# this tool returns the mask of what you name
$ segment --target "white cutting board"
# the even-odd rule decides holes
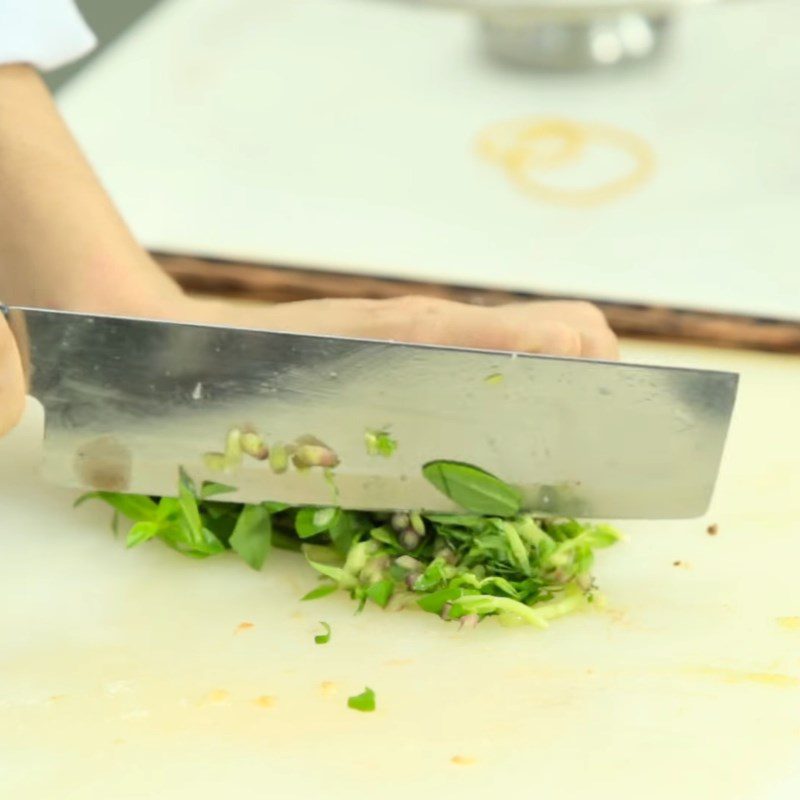
[[[216,800],[221,794],[295,799],[379,796],[385,800],[509,797],[681,800],[788,800],[800,794],[800,631],[780,626],[778,618],[800,616],[800,491],[800,368],[791,358],[631,344],[627,356],[641,360],[742,370],[741,396],[712,515],[705,521],[626,525],[631,541],[602,554],[596,573],[608,598],[608,610],[564,619],[545,631],[502,628],[489,622],[466,634],[423,613],[370,610],[356,617],[345,595],[304,605],[297,598],[316,581],[297,555],[279,553],[259,575],[232,556],[196,563],[155,544],[128,552],[108,531],[108,512],[97,508],[70,509],[71,493],[42,486],[34,476],[39,418],[34,414],[0,449],[0,796],[22,800]],[[346,698],[366,686],[376,690],[378,711],[363,715],[346,708]],[[334,635],[326,647],[312,642],[321,618],[330,622]],[[720,525],[716,538],[705,533],[709,520]],[[262,707],[253,701],[273,696],[274,707]],[[255,626],[235,634],[242,621]]]
[[[672,53],[662,62],[625,71],[567,76],[539,76],[498,68],[482,56],[475,21],[466,13],[374,0],[168,0],[67,86],[59,98],[63,111],[139,238],[153,249],[396,277],[701,308],[800,320],[800,236],[800,176],[796,146],[800,138],[800,3],[795,0],[751,0],[698,7],[682,15]],[[655,172],[638,190],[592,208],[560,207],[521,192],[499,166],[476,155],[476,136],[496,122],[541,115],[617,127],[641,137],[655,153]],[[540,181],[567,186],[598,186],[629,169],[620,150],[597,144],[563,170],[537,174]]]

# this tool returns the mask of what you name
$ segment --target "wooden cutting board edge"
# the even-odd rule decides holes
[[[388,298],[406,295],[425,295],[482,305],[492,305],[536,299],[562,299],[550,295],[440,284],[429,282],[384,278],[302,268],[233,261],[223,259],[154,252],[156,261],[189,293],[274,303],[328,297]],[[800,323],[776,319],[671,308],[663,306],[629,304],[596,299],[618,336],[706,345],[716,347],[796,354],[800,354]]]

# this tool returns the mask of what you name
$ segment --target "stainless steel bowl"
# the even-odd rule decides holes
[[[673,27],[674,18],[679,9],[731,0],[426,0],[430,4],[472,13],[478,21],[487,51],[496,60],[524,68],[554,71],[583,70],[611,67],[650,60],[662,50]]]

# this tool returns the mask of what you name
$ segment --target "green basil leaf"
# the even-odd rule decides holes
[[[99,492],[94,495],[105,502],[122,515],[135,522],[140,521],[152,521],[156,520],[157,505],[151,498],[143,495],[133,495],[103,492]]]
[[[180,473],[178,502],[186,525],[190,534],[195,541],[201,541],[203,538],[202,530],[203,526],[197,501],[195,487],[193,482],[187,473],[181,468]]]
[[[334,521],[338,513],[338,509],[332,508],[326,508],[304,507],[299,510],[295,518],[295,529],[298,536],[302,539],[310,538],[328,530]]]
[[[337,552],[346,555],[352,544],[370,529],[372,525],[368,515],[358,512],[339,510],[330,526],[328,533]]]
[[[292,507],[289,504],[278,502],[269,501],[262,504],[266,507],[270,514],[278,514]]]
[[[270,551],[272,542],[272,526],[270,513],[263,504],[257,505],[247,505],[242,509],[230,538],[229,543],[232,549],[247,563],[255,570],[260,570],[264,563]]]
[[[522,501],[520,493],[515,489],[489,473],[470,465],[458,462],[444,461],[433,461],[423,467],[423,476],[442,493],[466,510],[477,514],[502,517],[512,517],[519,513]]]

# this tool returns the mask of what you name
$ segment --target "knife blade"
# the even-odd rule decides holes
[[[180,466],[198,481],[211,480],[231,485],[237,490],[216,499],[252,503],[270,500],[302,505],[331,505],[368,510],[416,509],[444,513],[460,509],[423,478],[422,465],[438,460],[470,463],[521,489],[526,508],[543,514],[603,518],[690,518],[705,514],[712,497],[737,392],[738,376],[734,373],[573,359],[137,319],[28,308],[5,308],[21,352],[30,394],[43,405],[45,414],[43,477],[71,488],[175,496]],[[267,462],[249,458],[221,473],[206,454],[222,451],[230,431],[253,430],[270,447],[305,441],[322,442],[339,461],[334,471],[292,468],[277,475]],[[389,458],[368,453],[364,435],[386,430],[398,445]]]

